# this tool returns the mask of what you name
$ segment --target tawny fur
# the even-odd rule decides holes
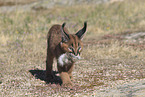
[[[63,86],[64,85],[73,85],[71,81],[73,68],[74,67],[75,59],[80,59],[79,55],[82,50],[83,46],[83,43],[81,41],[82,37],[84,34],[86,30],[86,22],[83,24],[85,25],[84,28],[77,32],[79,33],[75,34],[69,34],[68,30],[64,27],[65,25],[66,24],[60,25],[53,25],[50,29],[47,36],[47,51],[46,68],[46,76],[47,80],[49,80],[53,79],[52,68],[53,63],[53,59],[55,58],[57,59],[57,63],[58,71],[59,71]],[[70,48],[71,46],[73,49],[72,51]]]

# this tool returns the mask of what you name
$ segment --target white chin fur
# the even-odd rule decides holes
[[[76,56],[72,54],[66,53],[65,53],[63,54],[58,58],[58,62],[60,66],[63,66],[67,64],[68,65],[73,62],[77,61],[78,60],[82,58],[78,55]]]

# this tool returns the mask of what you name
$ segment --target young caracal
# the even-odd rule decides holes
[[[84,22],[84,27],[75,34],[69,34],[68,30],[65,27],[65,23],[64,23],[61,25],[53,25],[50,29],[48,33],[47,40],[47,51],[46,68],[46,78],[48,81],[52,79],[53,79],[52,68],[54,56],[57,60],[57,67],[60,74],[61,79],[62,81],[62,85],[66,85],[66,86],[70,85],[71,86],[73,85],[71,81],[72,77],[72,72],[74,65],[74,64],[76,61],[76,60],[80,59],[80,54],[83,48],[83,44],[82,41],[81,41],[86,31],[87,26],[87,22]]]

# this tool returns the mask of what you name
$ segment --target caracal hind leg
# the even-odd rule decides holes
[[[66,72],[61,72],[60,75],[62,82],[62,86],[66,87],[70,87],[73,86],[73,83],[71,82],[69,74]]]
[[[46,78],[49,82],[50,79],[54,79],[52,78],[54,77],[52,72],[53,58],[54,58],[52,54],[50,52],[49,54],[49,50],[47,53],[46,66]]]
[[[71,81],[74,81],[74,79],[72,75],[72,72],[67,74],[69,75]]]

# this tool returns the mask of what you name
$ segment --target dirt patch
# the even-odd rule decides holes
[[[145,32],[135,32],[137,33],[125,34],[127,35],[122,35],[122,39],[123,37],[125,41],[131,43],[144,43],[145,41]]]
[[[119,95],[124,96],[130,97],[134,96],[137,97],[135,96],[139,97],[137,96],[142,97],[145,95],[145,81],[143,80],[139,81],[137,81],[130,83],[118,86],[116,86],[118,87],[113,89],[109,89],[105,91],[104,90],[104,94],[110,96],[121,96]]]
[[[86,0],[77,0],[79,1],[75,0],[0,0],[0,12],[9,12],[16,11],[18,9],[24,11],[33,11],[31,10],[35,11],[33,10],[37,11],[44,10],[55,7],[56,6],[65,6],[63,5],[68,6],[76,5],[85,4],[97,4],[109,2],[109,0],[90,0],[92,1]]]
[[[107,44],[111,42],[113,40],[117,40],[121,42],[122,43],[124,43],[129,46],[133,46],[135,48],[145,49],[145,32],[143,31],[139,31],[135,32],[127,32],[119,34],[110,34],[103,36],[101,40],[98,41],[98,43],[102,43]]]
[[[21,5],[28,4],[39,0],[0,0],[0,6],[8,6]]]

